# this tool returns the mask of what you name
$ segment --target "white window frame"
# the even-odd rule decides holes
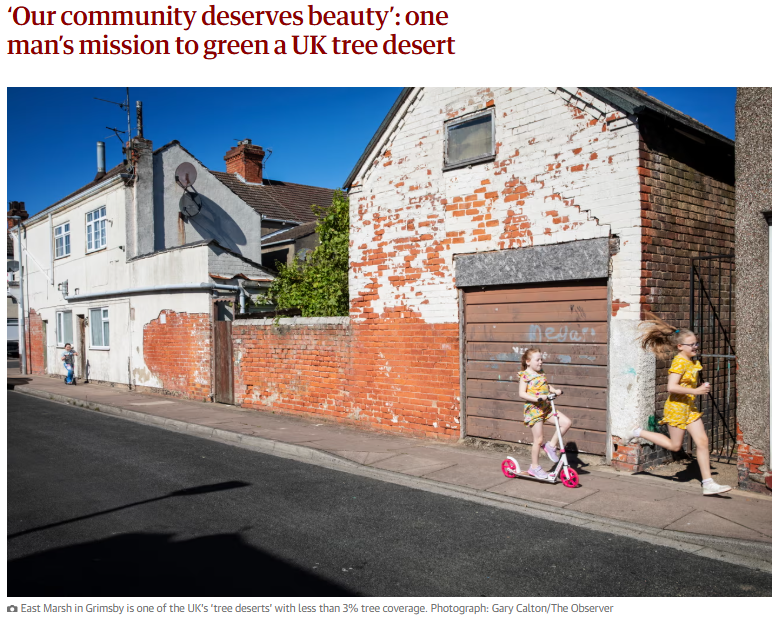
[[[73,336],[73,312],[69,310],[67,311],[56,311],[56,323],[55,327],[56,337],[56,343],[57,347],[64,347],[66,342],[72,342]],[[70,319],[71,333],[71,341],[66,340],[65,329],[65,322]],[[69,319],[65,319],[67,315]]]
[[[90,349],[95,350],[109,350],[111,345],[104,345],[103,335],[105,334],[104,325],[110,325],[109,312],[109,307],[97,307],[93,308],[90,308],[88,314],[90,326]],[[94,329],[93,322],[93,311],[100,311],[101,321],[101,331],[100,331],[102,338],[101,344],[96,345],[93,340]]]
[[[480,111],[464,115],[458,118],[449,120],[444,123],[444,135],[443,170],[450,170],[465,167],[484,162],[495,160],[495,117],[494,106]],[[462,124],[485,116],[490,116],[490,151],[479,156],[453,162],[448,162],[448,151],[449,145],[450,129]]]
[[[106,207],[103,206],[91,211],[86,214],[86,252],[89,253],[107,248],[107,238],[106,223],[107,219],[106,212]],[[99,235],[99,243],[95,243],[95,232],[103,232],[102,239]]]
[[[54,251],[55,259],[58,259],[66,257],[70,255],[70,222],[65,222],[54,226]],[[62,253],[58,253],[58,240],[62,240]]]

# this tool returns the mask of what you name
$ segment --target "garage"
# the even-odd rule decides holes
[[[522,423],[523,403],[518,394],[518,374],[522,353],[530,346],[542,349],[545,364],[543,371],[551,383],[565,391],[559,399],[557,408],[573,420],[573,426],[566,438],[567,450],[605,455],[608,381],[608,301],[607,278],[589,280],[464,288],[463,296],[465,435],[511,442],[531,443],[530,429]]]

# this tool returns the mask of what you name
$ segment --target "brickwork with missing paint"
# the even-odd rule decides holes
[[[207,401],[211,399],[212,367],[212,336],[209,315],[204,313],[179,313],[168,310],[162,310],[158,317],[143,327],[143,350],[145,364],[161,384],[158,393]]]

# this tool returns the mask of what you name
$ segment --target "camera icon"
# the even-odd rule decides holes
[[[18,607],[15,605],[9,605],[7,608],[7,612],[18,612]]]

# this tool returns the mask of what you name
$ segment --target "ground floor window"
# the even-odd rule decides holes
[[[73,339],[73,332],[72,311],[58,311],[56,314],[56,334],[57,346],[62,347],[67,343],[72,343]]]
[[[110,344],[109,333],[109,308],[100,308],[90,309],[90,321],[91,347],[95,349],[108,349]]]

